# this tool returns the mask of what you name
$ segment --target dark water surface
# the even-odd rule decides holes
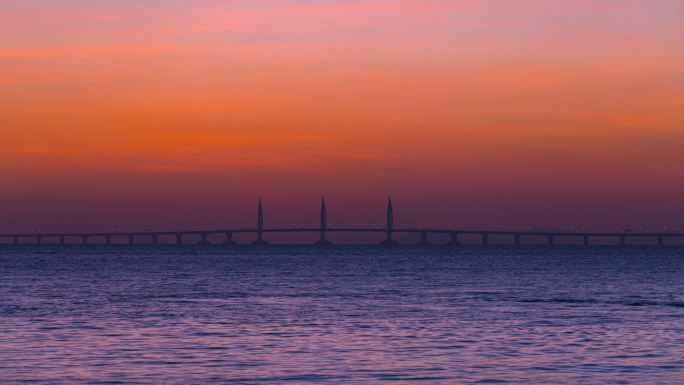
[[[345,383],[486,383],[595,384],[600,383],[667,384],[684,383],[684,253],[683,249],[577,248],[407,249],[351,248],[324,250],[300,247],[225,250],[184,248],[0,248],[0,383],[102,384]]]

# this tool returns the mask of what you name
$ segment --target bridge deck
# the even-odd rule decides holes
[[[72,231],[66,232],[48,232],[14,233],[0,234],[0,238],[13,239],[16,244],[19,239],[33,238],[39,243],[47,238],[58,239],[64,244],[66,238],[81,238],[84,242],[92,238],[104,238],[108,240],[118,237],[127,237],[131,243],[135,237],[150,237],[154,239],[156,244],[158,237],[176,236],[179,244],[184,236],[198,236],[202,237],[203,242],[207,242],[207,237],[216,234],[222,234],[226,236],[228,242],[232,242],[232,235],[243,233],[259,234],[276,233],[382,233],[388,235],[387,241],[392,242],[391,235],[398,233],[413,233],[420,234],[422,243],[427,243],[427,236],[438,234],[451,236],[452,242],[456,243],[459,235],[477,235],[482,237],[482,243],[487,244],[490,236],[511,236],[518,245],[521,237],[547,237],[552,245],[556,237],[576,237],[584,239],[586,245],[589,238],[605,237],[618,238],[622,244],[628,238],[656,238],[661,245],[664,238],[684,238],[684,232],[615,232],[539,230],[505,230],[438,228],[380,228],[376,227],[356,228],[346,228],[334,227],[321,229],[317,227],[295,227],[291,228],[269,228],[205,229],[142,231],[103,231],[81,232]],[[322,237],[322,241],[326,240]]]
[[[3,238],[26,237],[76,237],[137,236],[174,236],[179,234],[188,235],[240,233],[256,233],[260,231],[264,233],[321,233],[321,228],[265,228],[261,230],[254,228],[245,228],[242,229],[171,230],[149,231],[78,232],[36,232],[10,233],[0,234]],[[553,236],[600,237],[684,237],[684,232],[589,232],[538,230],[488,230],[429,228],[396,228],[391,230],[392,233],[462,234],[489,235]],[[347,233],[387,233],[388,229],[382,228],[327,228],[323,232],[332,233],[338,232]]]

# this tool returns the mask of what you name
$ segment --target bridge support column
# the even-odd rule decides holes
[[[268,241],[263,240],[263,233],[261,232],[257,232],[257,239],[251,243],[254,245],[258,245],[259,246],[268,244]]]
[[[263,232],[259,231],[257,233],[257,239],[251,243],[254,245],[264,245],[268,244],[268,242],[263,240]]]
[[[332,244],[331,242],[327,240],[327,234],[325,231],[321,231],[320,234],[319,240],[315,242],[315,245],[320,246],[328,246]]]
[[[88,240],[88,236],[82,235],[81,238],[82,244],[85,244],[83,245],[87,244]]]
[[[14,238],[13,236],[13,242],[15,245],[19,244],[19,237],[15,236]]]
[[[59,243],[60,245],[64,245],[65,243],[65,238],[64,236],[60,236],[59,239]]]
[[[456,232],[452,232],[448,234],[450,234],[450,238],[451,238],[448,244],[448,245],[455,246],[461,245],[461,243],[458,239],[459,235],[460,234]]]
[[[227,232],[225,233],[226,239],[224,245],[230,246],[235,245],[235,242],[233,240],[233,232]]]
[[[514,234],[514,238],[515,246],[520,246],[521,244],[521,235],[519,234]]]
[[[183,234],[181,233],[177,233],[176,236],[176,241],[177,245],[182,245],[183,241]]]
[[[387,213],[386,232],[386,239],[382,244],[386,246],[394,246],[398,243],[392,239],[393,231],[393,208],[392,201],[390,197],[388,197]]]
[[[106,245],[110,245],[112,244],[112,240],[110,235],[106,235],[108,236],[105,236],[105,243]]]
[[[423,230],[420,234],[421,239],[419,243],[418,244],[422,246],[427,246],[431,244],[428,240],[428,232],[424,231]]]
[[[548,244],[549,246],[553,246],[555,243],[555,236],[553,235],[548,235]]]
[[[153,245],[158,245],[158,236],[159,235],[155,234],[153,235],[152,236],[152,241]]]
[[[37,245],[41,245],[43,242],[42,236],[36,236],[36,243]]]
[[[128,236],[128,241],[129,245],[133,245],[135,240],[135,239],[134,235],[130,234]]]
[[[590,239],[588,235],[584,235],[583,238],[583,242],[584,246],[589,246],[590,244]]]
[[[269,244],[263,240],[264,218],[264,214],[261,199],[258,199],[258,205],[257,228],[257,233],[256,231],[257,239],[251,243],[254,245],[264,245]]]
[[[208,233],[200,233],[201,241],[200,239],[199,245],[209,245],[208,238]]]
[[[489,234],[487,233],[482,233],[482,245],[484,246],[488,246],[489,244]]]
[[[328,246],[332,244],[327,239],[327,211],[325,203],[323,196],[321,199],[320,216],[320,236],[319,240],[314,245],[323,246]]]
[[[625,235],[621,235],[619,238],[620,246],[625,246],[626,242],[626,237]]]
[[[656,237],[658,238],[658,246],[663,246],[664,244],[664,238],[661,236]]]
[[[385,241],[382,242],[382,245],[389,246],[394,246],[399,244],[392,238],[393,232],[391,231],[387,231]]]

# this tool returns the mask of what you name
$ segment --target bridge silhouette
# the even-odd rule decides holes
[[[447,235],[449,240],[445,245],[456,246],[465,244],[459,238],[464,235],[478,236],[480,240],[479,244],[485,246],[490,245],[491,236],[503,236],[509,239],[509,245],[521,246],[523,237],[544,237],[550,246],[557,245],[556,241],[559,237],[580,239],[583,246],[592,246],[591,238],[614,238],[618,245],[625,246],[628,238],[652,239],[659,247],[666,244],[665,239],[684,238],[684,232],[639,232],[625,231],[619,232],[536,230],[490,230],[420,227],[394,227],[394,211],[391,197],[387,200],[386,223],[384,227],[366,227],[350,228],[329,226],[325,201],[322,197],[320,209],[320,226],[314,227],[266,228],[264,220],[264,209],[260,198],[258,202],[256,227],[248,228],[189,230],[111,231],[15,233],[0,234],[0,239],[10,240],[9,244],[20,244],[27,240],[33,244],[67,244],[68,240],[79,240],[81,244],[87,244],[93,239],[98,239],[108,245],[113,244],[113,239],[125,238],[131,246],[143,239],[158,246],[160,237],[175,236],[176,244],[184,244],[184,238],[191,236],[200,238],[199,245],[210,245],[209,236],[219,234],[225,236],[224,245],[236,245],[232,235],[248,233],[256,235],[256,239],[250,244],[261,247],[270,243],[264,239],[264,234],[283,233],[319,233],[319,238],[314,244],[320,246],[329,246],[333,244],[327,239],[329,233],[385,233],[385,238],[380,245],[395,246],[399,244],[394,238],[394,234],[417,234],[421,237],[417,245],[425,246],[430,245],[429,235]]]

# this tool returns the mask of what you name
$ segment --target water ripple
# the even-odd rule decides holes
[[[224,250],[106,248],[53,250],[48,253],[28,247],[0,251],[0,376],[2,384],[171,384],[392,383],[477,384],[680,383],[684,370],[684,255],[678,249],[656,250],[547,249],[383,250],[377,248],[318,251],[308,248],[271,249],[267,252],[244,249],[230,253]]]

